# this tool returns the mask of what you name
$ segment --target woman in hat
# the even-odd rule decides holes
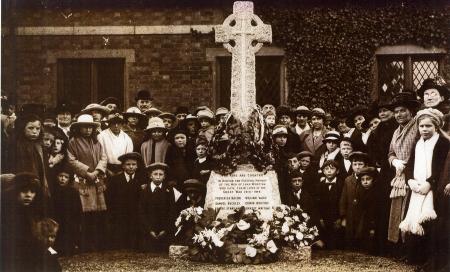
[[[97,138],[96,132],[100,125],[100,122],[94,122],[93,117],[87,114],[81,114],[72,125],[73,137],[69,140],[68,149],[68,162],[78,179],[75,186],[78,186],[79,190],[83,213],[82,220],[82,233],[81,242],[82,250],[88,251],[98,249],[105,244],[104,229],[106,218],[105,219],[106,204],[104,194],[105,186],[103,181],[105,177],[107,160],[106,153]]]
[[[108,129],[106,129],[99,133],[98,139],[107,157],[107,177],[112,176],[122,171],[121,163],[117,158],[122,155],[133,151],[133,143],[130,137],[126,133],[122,131],[122,126],[125,121],[122,115],[118,111],[114,111],[109,113],[107,121],[108,125]]]
[[[448,260],[448,245],[449,228],[444,226],[449,217],[448,208],[448,194],[450,190],[450,185],[448,185],[448,180],[444,181],[440,179],[450,147],[450,143],[448,139],[441,134],[441,128],[443,124],[443,114],[438,110],[431,108],[427,108],[418,112],[415,118],[420,136],[411,154],[406,170],[406,175],[409,187],[411,189],[408,210],[405,218],[400,224],[400,229],[404,232],[408,233],[409,261],[419,263],[423,263],[427,257],[436,256],[432,258],[428,268],[434,270],[442,267]],[[444,194],[447,189],[447,195]]]
[[[396,173],[394,178],[391,182],[391,192],[390,194],[391,202],[388,233],[388,240],[396,244],[400,242],[400,234],[399,225],[404,215],[406,206],[405,204],[407,192],[407,185],[404,171],[417,139],[417,128],[413,117],[419,105],[415,94],[411,92],[406,91],[396,94],[389,108],[394,112],[394,117],[399,126],[394,133],[390,145],[388,156],[389,164],[394,168]]]
[[[123,115],[125,122],[122,129],[132,140],[133,144],[133,152],[140,152],[141,145],[143,141],[144,135],[144,129],[147,124],[147,116],[140,111],[137,107],[129,107]]]
[[[34,271],[37,259],[35,255],[36,249],[36,244],[32,232],[33,224],[43,217],[44,214],[42,204],[42,188],[38,176],[32,173],[26,172],[19,172],[13,179],[11,186],[2,192],[1,205],[1,233],[2,237],[1,250],[1,271]]]
[[[430,108],[434,108],[440,110],[444,114],[449,113],[450,107],[449,99],[450,95],[450,91],[448,89],[445,85],[445,83],[441,77],[435,78],[437,79],[429,78],[424,80],[422,85],[417,91],[417,93],[420,97],[423,102],[424,107]]]
[[[380,101],[377,103],[376,110],[381,121],[377,128],[372,133],[367,145],[369,155],[373,160],[375,164],[380,170],[377,180],[378,185],[379,197],[375,200],[377,204],[376,239],[376,250],[378,254],[385,255],[387,248],[387,238],[389,221],[390,205],[390,197],[389,197],[391,189],[390,183],[395,175],[395,169],[392,168],[388,160],[389,147],[395,130],[399,127],[394,117],[394,114],[389,105],[389,101]]]
[[[140,150],[145,164],[147,166],[155,162],[164,162],[166,157],[167,150],[170,144],[166,138],[166,134],[167,130],[165,127],[162,119],[158,117],[154,117],[149,119],[147,128],[144,131],[146,134]]]
[[[302,146],[302,150],[311,152],[316,158],[319,150],[323,144],[323,137],[327,131],[324,125],[325,113],[324,109],[318,108],[314,108],[311,112],[311,126],[312,126],[311,130],[304,131],[300,136],[300,141]]]

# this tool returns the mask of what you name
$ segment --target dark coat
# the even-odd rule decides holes
[[[169,180],[173,180],[176,181],[176,187],[180,192],[182,189],[183,182],[191,177],[192,162],[193,162],[192,152],[189,152],[188,148],[182,149],[179,148],[174,145],[169,145],[166,155],[165,160],[169,167]]]
[[[203,170],[213,170],[215,166],[215,164],[213,160],[209,157],[207,157],[205,161],[201,163],[200,163],[198,159],[195,160],[192,166],[191,177],[197,179],[206,185],[209,179],[211,171],[210,173],[201,175],[200,172]]]
[[[323,129],[322,133],[315,141],[313,138],[313,132],[314,131],[310,130],[305,131],[299,136],[301,145],[303,151],[310,151],[314,155],[316,162],[317,160],[317,156],[321,149],[323,145],[323,138],[325,134],[328,131],[325,129]]]
[[[339,204],[344,184],[344,180],[338,176],[335,184],[326,184],[324,180],[317,182],[315,187],[315,191],[316,201],[321,217],[326,225],[331,225],[340,218],[339,208]]]
[[[139,197],[141,187],[146,181],[146,177],[135,173],[134,178],[128,182],[127,181],[124,173],[120,173],[110,178],[108,182],[108,187],[106,193],[106,198],[108,209],[109,217],[111,224],[112,230],[113,248],[137,248],[138,219]]]
[[[358,191],[361,187],[358,183],[355,175],[351,175],[345,179],[343,189],[340,200],[339,207],[341,219],[342,218],[346,220],[346,227],[345,225],[346,233],[346,239],[351,240],[355,238],[356,231],[357,225],[357,213],[358,197],[357,199]]]
[[[167,231],[167,236],[165,240],[160,242],[164,243],[168,243],[168,239],[174,234],[174,224],[176,213],[175,199],[174,198],[173,192],[163,185],[161,190],[159,191],[152,192],[150,183],[149,183],[141,187],[139,198],[139,218],[143,244],[142,249],[146,250],[154,248],[154,246],[158,247],[163,245],[154,245],[155,241],[151,239],[149,234],[151,230],[158,234],[160,231]]]
[[[81,217],[82,215],[82,209],[78,190],[68,185],[69,186],[62,187],[58,185],[55,188],[54,193],[52,198],[54,203],[55,211],[55,219],[59,224],[59,228],[56,240],[56,248],[59,253],[63,255],[70,255],[75,253],[75,246],[79,245]]]

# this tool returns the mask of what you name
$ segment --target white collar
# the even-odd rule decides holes
[[[162,184],[158,185],[160,186],[156,186],[153,182],[150,183],[151,191],[154,192],[156,188],[157,187],[159,187],[161,189],[162,188]]]
[[[203,158],[198,158],[199,163],[201,163],[205,162],[207,158],[205,157]]]
[[[340,151],[340,148],[336,148],[336,150],[330,153],[329,154],[327,150],[326,153],[328,153],[327,158],[329,160],[334,160],[334,159]]]
[[[134,178],[135,174],[132,174],[130,178],[130,175],[124,172],[125,177],[127,182],[128,182],[132,179]]]
[[[335,177],[333,180],[329,181],[329,180],[325,178],[325,183],[328,184],[335,184],[337,182],[337,178]]]

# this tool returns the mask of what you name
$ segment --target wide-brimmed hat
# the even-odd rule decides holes
[[[120,101],[117,98],[113,97],[108,97],[106,98],[98,104],[105,106],[109,104],[114,104],[118,106],[120,105]]]
[[[28,172],[20,172],[15,175],[12,180],[10,184],[11,185],[7,187],[7,191],[13,191],[18,192],[22,191],[26,189],[31,189],[34,191],[41,191],[42,187],[39,178],[36,174]]]
[[[141,112],[139,108],[135,107],[131,107],[127,109],[126,112],[123,113],[123,115],[125,119],[129,117],[135,117],[139,119],[146,120],[147,118],[147,116]]]
[[[153,99],[149,90],[143,89],[141,90],[139,90],[136,95],[135,100],[135,101],[142,100],[153,100]]]
[[[293,111],[295,115],[302,114],[308,116],[312,115],[311,114],[311,110],[307,107],[302,105],[298,107]]]
[[[445,82],[441,82],[444,84],[438,84],[438,80],[431,78],[429,78],[424,80],[421,87],[417,90],[417,94],[423,99],[424,95],[424,92],[429,89],[436,89],[445,100],[449,99],[450,95],[450,91],[444,86]]]
[[[359,180],[362,176],[367,175],[368,175],[374,178],[378,175],[378,172],[376,168],[374,167],[363,167],[362,169],[361,167],[359,174],[358,172],[357,177]]]
[[[157,116],[161,114],[162,112],[158,109],[154,107],[152,107],[150,108],[143,113],[147,116],[150,115],[152,115]]]
[[[71,124],[72,129],[73,128],[83,125],[95,126],[96,128],[100,127],[101,124],[98,122],[94,122],[92,115],[88,114],[80,114],[82,115],[78,116],[77,121]]]
[[[188,179],[183,182],[183,190],[187,192],[192,191],[196,191],[202,193],[206,190],[206,186],[203,183],[196,179]]]
[[[290,107],[286,105],[281,105],[276,108],[276,113],[277,117],[283,117],[281,116],[285,115],[289,116],[291,119],[295,116],[292,115],[294,115],[292,110],[291,107]]]
[[[228,113],[229,111],[227,108],[223,107],[219,107],[216,111],[215,115],[217,116],[222,115],[224,115]]]
[[[158,169],[164,170],[166,173],[169,168],[169,167],[166,163],[156,162],[151,164],[146,167],[147,172],[150,172],[155,170]]]
[[[125,121],[125,120],[122,114],[118,112],[110,112],[107,117],[107,121],[109,124],[114,123],[124,123]]]
[[[167,118],[172,119],[170,120],[174,121],[176,120],[176,116],[173,114],[169,112],[163,112],[157,116],[162,119]]]
[[[140,153],[136,152],[128,152],[130,153],[126,153],[118,157],[118,160],[122,162],[122,163],[129,159],[135,160],[139,162],[142,162],[142,157]]]
[[[354,118],[359,115],[362,115],[366,120],[368,119],[368,115],[369,109],[365,108],[367,107],[358,106],[354,108],[348,116],[348,117],[346,121],[347,126],[351,128],[355,127],[355,125]]]
[[[390,109],[393,110],[397,107],[399,106],[403,106],[411,110],[415,111],[420,106],[420,102],[417,99],[416,94],[410,91],[404,91],[400,93],[398,93],[393,97],[392,101],[389,106]]]
[[[287,128],[283,125],[276,125],[273,129],[272,134],[273,136],[280,135],[287,135],[288,133]]]
[[[92,103],[88,105],[79,113],[84,114],[90,114],[93,110],[98,111],[102,113],[102,115],[107,115],[105,114],[109,113],[109,109],[106,107],[96,103]]]
[[[330,141],[339,143],[341,139],[340,133],[336,131],[330,131],[326,133],[325,133],[324,137],[323,142],[328,142]]]
[[[355,151],[351,153],[350,152],[349,159],[351,161],[355,161],[353,160],[359,161],[359,160],[363,161],[367,163],[370,161],[369,155],[366,153],[359,151]]]
[[[321,117],[319,118],[325,119],[325,115],[326,115],[325,111],[321,108],[316,107],[318,108],[313,108],[311,111],[311,117],[314,116]]]
[[[60,113],[64,113],[69,112],[71,114],[75,113],[74,112],[74,109],[72,105],[68,103],[62,102],[63,103],[58,103],[54,109],[54,112],[56,115]]]
[[[159,129],[166,130],[166,128],[162,119],[158,117],[153,117],[148,120],[148,124],[145,130],[146,131],[150,131],[155,129]]]
[[[197,112],[197,116],[199,120],[202,119],[213,119],[214,117],[214,113],[208,108],[204,109],[203,109]]]

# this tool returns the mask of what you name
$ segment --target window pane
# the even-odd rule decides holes
[[[378,58],[378,86],[380,98],[391,98],[393,95],[402,91],[404,87],[405,83],[405,79],[404,62],[398,59],[384,58]]]
[[[97,82],[97,97],[98,103],[108,97],[114,97],[118,99],[123,106],[124,86],[124,59],[95,59]]]
[[[413,76],[414,90],[417,90],[422,84],[425,79],[430,78],[435,78],[438,73],[438,62],[436,61],[414,61],[413,64]]]

